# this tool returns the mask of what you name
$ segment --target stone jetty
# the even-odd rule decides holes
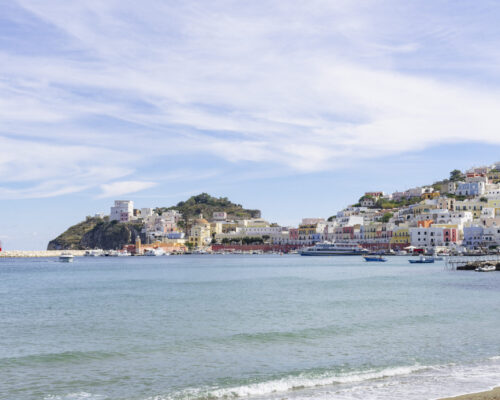
[[[479,267],[494,266],[496,267],[496,271],[500,271],[500,262],[484,261],[473,261],[461,266],[457,266],[456,270],[474,270]]]
[[[74,256],[83,256],[86,250],[45,250],[35,251],[13,250],[6,251],[0,251],[0,258],[20,258],[51,257],[59,257],[62,253],[71,254]]]

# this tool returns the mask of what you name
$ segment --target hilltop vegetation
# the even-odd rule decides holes
[[[176,210],[182,213],[184,220],[198,218],[200,214],[203,214],[204,218],[211,219],[214,212],[226,212],[229,219],[235,218],[242,219],[259,218],[261,214],[260,210],[252,209],[246,209],[240,204],[233,203],[226,197],[217,198],[205,193],[200,194],[189,198],[188,200],[179,202],[176,206],[165,208],[159,208],[155,210],[159,213],[169,210]]]

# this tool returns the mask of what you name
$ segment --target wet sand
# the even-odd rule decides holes
[[[469,394],[459,396],[450,398],[442,399],[440,400],[500,400],[500,387],[497,387],[492,390],[484,392]]]

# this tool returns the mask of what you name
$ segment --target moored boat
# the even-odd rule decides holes
[[[169,253],[167,253],[161,248],[155,248],[153,249],[147,249],[144,253],[145,256],[162,256],[169,255]]]
[[[496,271],[496,266],[492,265],[485,265],[478,267],[474,270],[477,272],[489,272]]]
[[[416,260],[411,260],[413,259],[408,260],[409,262],[410,263],[415,264],[420,263],[424,264],[429,263],[434,263],[434,261],[435,261],[433,257],[427,257],[421,256]]]
[[[385,262],[388,260],[384,257],[380,256],[363,256],[364,260],[368,262]]]

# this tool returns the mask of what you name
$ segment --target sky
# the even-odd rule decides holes
[[[382,190],[390,192],[433,182],[448,176],[450,171],[500,161],[500,3],[493,1],[295,1],[215,1],[43,0],[0,0],[0,239],[5,249],[40,249],[69,226],[99,212],[108,213],[114,199],[133,199],[137,207],[169,206],[200,192],[226,197],[249,208],[260,208],[265,219],[285,225],[297,225],[303,217],[327,217],[359,198],[366,191]]]

